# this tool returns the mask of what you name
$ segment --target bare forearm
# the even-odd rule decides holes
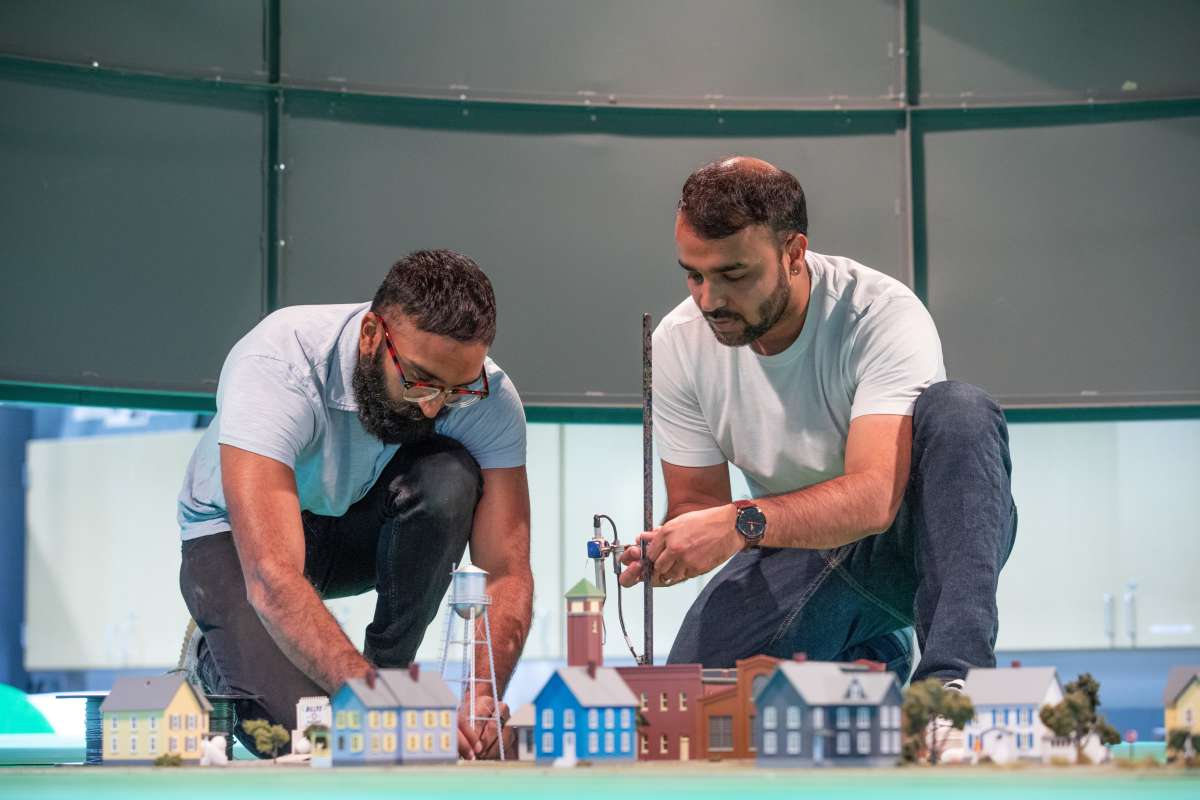
[[[488,590],[491,600],[488,617],[490,623],[497,690],[502,697],[521,654],[530,628],[532,612],[533,578],[527,570],[522,574],[513,574],[494,577],[488,581]],[[486,675],[487,666],[481,658],[476,664],[482,668],[480,673]]]
[[[762,545],[769,547],[783,547],[827,549],[850,543],[887,529],[892,522],[886,490],[875,477],[864,474],[845,475],[786,494],[759,498],[755,502],[762,509],[767,520],[767,529]]]
[[[251,603],[273,639],[292,663],[331,695],[347,678],[363,676],[371,666],[349,640],[308,581],[301,574],[260,578],[251,585]]]

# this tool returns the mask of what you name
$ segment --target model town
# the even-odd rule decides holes
[[[893,766],[905,763],[1011,764],[1018,761],[1051,764],[1101,763],[1111,758],[1107,745],[1119,743],[1119,736],[1099,712],[1099,684],[1087,673],[1064,685],[1053,666],[971,669],[960,692],[932,679],[903,688],[895,675],[876,662],[838,663],[756,656],[716,670],[695,664],[603,666],[604,592],[585,579],[566,593],[568,664],[552,673],[531,704],[517,710],[504,726],[514,729],[518,752],[503,754],[509,760],[566,766],[605,762],[752,759],[760,767]],[[351,679],[331,697],[306,697],[298,701],[294,731],[259,720],[237,720],[261,752],[278,753],[290,745],[286,762],[322,767],[456,763],[458,698],[443,676],[414,664],[406,669],[381,669],[373,687]],[[103,765],[219,765],[229,763],[230,731],[210,728],[213,703],[181,673],[157,678],[120,678],[100,705]],[[1197,767],[1200,744],[1200,667],[1176,667],[1169,676],[1163,700],[1169,760]],[[486,596],[479,596],[485,573],[471,566],[455,571],[445,644],[464,643],[463,697],[474,690],[475,651],[491,645],[469,634],[486,626]],[[461,641],[449,636],[456,615],[468,633]]]

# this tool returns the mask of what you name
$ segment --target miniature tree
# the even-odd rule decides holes
[[[945,688],[941,679],[932,678],[910,686],[905,693],[902,707],[905,742],[903,753],[905,760],[919,760],[922,754],[927,755],[930,765],[936,765],[952,729],[962,730],[975,714],[974,707],[969,698],[960,692]]]
[[[266,720],[260,719],[245,720],[242,724],[243,730],[254,739],[256,749],[261,752],[270,752],[273,760],[277,759],[279,750],[290,741],[291,737],[288,731],[282,726],[277,724],[273,725]]]
[[[1103,745],[1117,744],[1121,741],[1118,732],[1095,710],[1100,706],[1099,693],[1100,684],[1087,672],[1066,685],[1064,699],[1053,706],[1047,705],[1042,707],[1039,713],[1040,720],[1057,736],[1070,739],[1075,746],[1077,763],[1088,761],[1083,749],[1092,735],[1096,735]]]
[[[1179,759],[1187,760],[1195,757],[1196,752],[1200,752],[1200,734],[1194,736],[1188,728],[1177,728],[1169,731],[1167,736],[1166,747],[1169,761],[1175,761]]]
[[[181,755],[177,753],[168,753],[159,756],[153,761],[153,766],[158,767],[178,767],[182,766],[183,760]]]

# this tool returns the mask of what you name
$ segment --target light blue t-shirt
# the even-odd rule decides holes
[[[322,515],[339,516],[369,491],[400,445],[386,445],[366,431],[359,420],[352,385],[361,321],[371,304],[297,306],[281,309],[265,318],[233,347],[222,368],[217,391],[217,413],[192,455],[178,499],[177,516],[184,541],[230,530],[220,471],[219,444],[227,444],[277,460],[294,469],[301,509]],[[526,421],[517,389],[490,357],[485,362],[490,390],[489,397],[466,408],[451,410],[436,421],[435,430],[462,443],[483,469],[522,466],[526,455]]]

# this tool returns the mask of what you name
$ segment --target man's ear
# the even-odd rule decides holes
[[[364,316],[360,326],[359,353],[363,356],[370,356],[374,354],[379,346],[382,339],[382,329],[378,318],[374,312],[368,311]]]
[[[803,263],[808,244],[807,237],[801,233],[793,233],[788,238],[785,243],[784,247],[790,261],[794,263]]]

